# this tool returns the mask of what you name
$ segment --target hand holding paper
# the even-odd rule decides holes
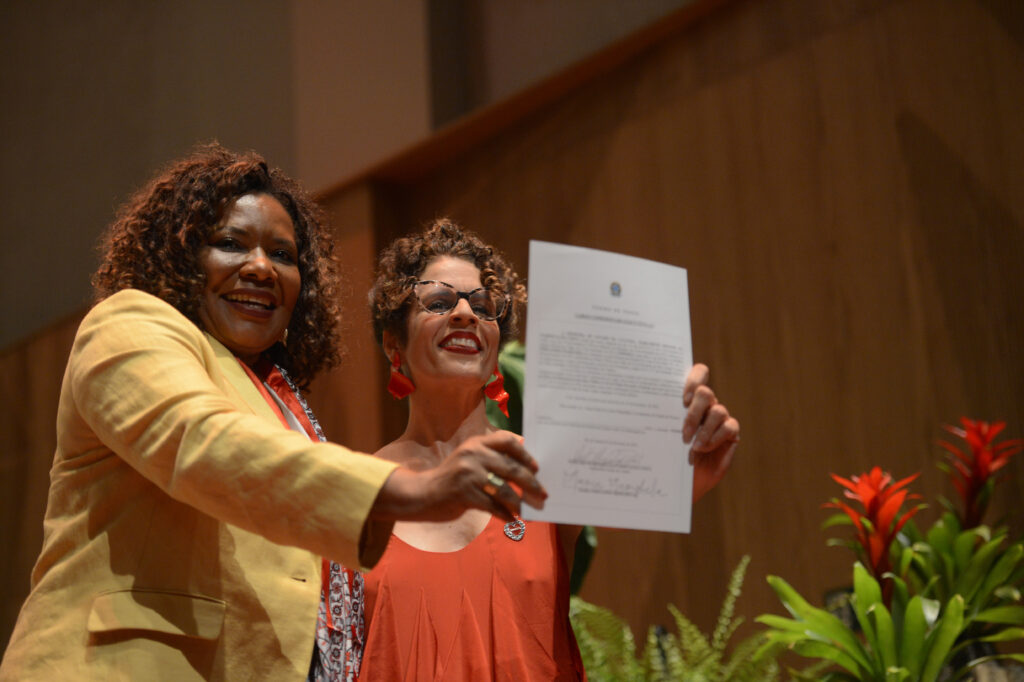
[[[706,365],[699,363],[690,368],[684,388],[683,405],[688,408],[683,427],[683,441],[688,444],[693,438],[693,444],[690,454],[690,462],[694,467],[693,502],[697,501],[720,481],[730,465],[739,441],[739,423],[717,399],[713,391],[708,387],[709,371]]]

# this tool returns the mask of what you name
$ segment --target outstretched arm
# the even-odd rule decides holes
[[[524,448],[520,437],[510,432],[502,431],[468,439],[454,451],[437,467],[418,473],[400,466],[393,472],[380,491],[371,511],[371,517],[382,520],[442,520],[458,517],[466,508],[478,508],[492,513],[507,521],[519,514],[522,502],[541,508],[548,494],[534,476],[538,466]],[[509,485],[494,486],[495,494],[488,494],[489,473],[522,489],[522,497]]]

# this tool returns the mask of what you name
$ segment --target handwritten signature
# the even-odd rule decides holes
[[[602,477],[582,472],[578,469],[566,469],[562,476],[562,487],[578,493],[583,493],[637,498],[642,497],[657,498],[666,497],[667,493],[659,486],[655,477],[645,478],[638,480],[627,479],[617,476]]]
[[[647,464],[643,455],[634,448],[626,447],[610,447],[598,445],[582,445],[568,458],[568,463],[592,470],[623,473],[631,473],[639,471],[650,471],[651,467]]]

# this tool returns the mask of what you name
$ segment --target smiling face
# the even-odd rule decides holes
[[[496,364],[500,334],[497,321],[484,321],[473,313],[469,301],[460,297],[455,308],[445,314],[436,314],[426,311],[415,301],[410,308],[407,319],[407,340],[402,356],[403,362],[410,371],[412,380],[418,387],[432,379],[462,379],[482,386],[489,378]],[[447,283],[460,292],[469,292],[481,287],[480,270],[471,262],[457,258],[442,256],[432,260],[420,276],[420,280],[434,280]],[[389,353],[397,346],[395,339],[388,334],[389,340],[384,344]]]
[[[253,364],[262,353],[283,337],[300,292],[301,279],[298,267],[298,251],[293,223],[288,213],[277,199],[267,194],[245,194],[229,204],[221,221],[212,231],[205,246],[200,250],[199,261],[206,278],[199,315],[205,329],[247,364]]]

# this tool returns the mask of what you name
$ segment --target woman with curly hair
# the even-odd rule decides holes
[[[68,362],[58,408],[57,436],[41,553],[31,576],[32,585],[0,668],[1,680],[66,679],[353,679],[358,672],[363,637],[361,579],[343,566],[372,566],[380,557],[395,520],[452,519],[474,505],[511,520],[520,508],[518,496],[494,500],[479,493],[489,474],[509,477],[523,486],[525,501],[541,505],[545,494],[530,472],[536,467],[517,439],[498,435],[470,440],[432,472],[418,472],[326,442],[300,391],[318,372],[338,362],[337,283],[331,239],[318,208],[294,182],[253,154],[235,154],[213,143],[169,166],[122,208],[105,237],[103,262],[94,279],[97,302],[81,323]]]
[[[366,575],[367,641],[360,680],[571,680],[585,677],[569,619],[568,557],[580,528],[504,518],[479,505],[451,521],[398,521],[379,564]],[[507,261],[473,234],[445,219],[434,222],[425,232],[395,241],[382,254],[370,299],[376,336],[393,367],[389,389],[397,398],[409,397],[409,418],[403,435],[376,453],[381,458],[420,471],[432,471],[468,439],[501,433],[486,418],[485,397],[507,403],[496,361],[500,346],[514,336],[519,310],[526,298],[525,288]],[[695,438],[695,500],[716,484],[727,469],[736,447],[739,425],[707,386],[707,367],[697,364],[686,379],[683,395],[688,408],[683,427],[684,439]],[[489,473],[478,494],[501,506],[518,495],[517,483]]]

